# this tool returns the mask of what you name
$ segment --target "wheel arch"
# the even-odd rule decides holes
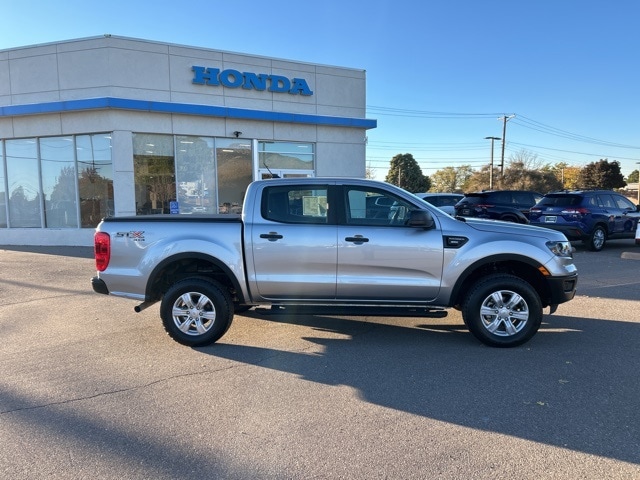
[[[477,280],[490,274],[503,273],[511,274],[520,278],[527,282],[535,289],[539,296],[543,307],[549,306],[551,295],[546,281],[540,270],[541,264],[531,258],[524,256],[509,254],[502,254],[485,258],[467,267],[459,277],[452,290],[451,301],[449,306],[459,307],[463,302],[463,297]]]
[[[529,222],[528,218],[521,211],[517,209],[507,209],[500,214],[500,220],[507,221],[512,221],[515,223],[528,224]]]
[[[601,227],[604,231],[607,239],[610,233],[610,226],[609,222],[603,220],[599,220],[595,222],[594,222],[593,226],[591,230],[591,234],[588,234],[590,238],[597,227]]]
[[[145,297],[146,301],[160,300],[169,287],[180,280],[191,277],[216,280],[231,293],[233,300],[241,303],[245,302],[244,292],[239,279],[225,263],[215,257],[199,252],[182,252],[163,259],[152,271],[146,284]]]

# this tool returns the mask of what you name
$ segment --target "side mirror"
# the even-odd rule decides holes
[[[432,216],[429,211],[425,210],[411,210],[409,213],[409,218],[406,224],[411,227],[429,229],[434,227],[434,221]]]

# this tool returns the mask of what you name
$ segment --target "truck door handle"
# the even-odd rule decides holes
[[[369,241],[369,239],[360,235],[356,235],[352,237],[346,237],[345,240],[347,242],[351,242],[357,244],[361,244],[365,243]]]
[[[283,238],[283,235],[277,234],[277,232],[270,232],[266,234],[260,234],[260,236],[259,237],[263,239],[267,239],[272,242]]]

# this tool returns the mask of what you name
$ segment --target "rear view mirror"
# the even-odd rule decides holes
[[[428,229],[433,228],[434,224],[433,218],[429,211],[425,210],[411,210],[409,214],[409,218],[406,224],[411,227]]]

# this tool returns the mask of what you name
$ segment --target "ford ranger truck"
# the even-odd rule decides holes
[[[559,305],[575,296],[578,276],[572,257],[573,248],[562,233],[534,226],[470,218],[454,218],[403,189],[375,180],[331,178],[266,179],[251,183],[247,189],[241,215],[158,215],[104,218],[94,233],[97,275],[91,281],[95,292],[136,300],[135,312],[158,302],[164,330],[175,340],[188,346],[202,346],[218,341],[230,327],[234,314],[259,305],[281,308],[305,306],[306,311],[334,306],[357,316],[359,307],[396,308],[460,309],[465,325],[478,340],[490,346],[509,347],[524,344],[538,332],[546,306],[551,315]]]

